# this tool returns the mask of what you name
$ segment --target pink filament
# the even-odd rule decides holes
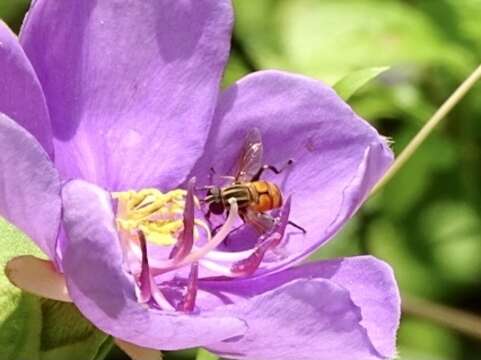
[[[283,206],[281,213],[272,230],[265,234],[259,238],[259,243],[256,247],[254,252],[247,258],[233,264],[230,271],[236,276],[247,276],[252,274],[257,270],[261,263],[267,250],[277,247],[280,243],[284,235],[288,222],[290,211],[290,196]]]
[[[139,301],[142,303],[147,303],[152,298],[160,308],[164,310],[175,310],[173,306],[170,304],[156,284],[152,276],[149,265],[148,258],[146,242],[144,234],[140,231],[138,236],[142,253],[142,261],[141,272],[138,280],[140,284],[139,285],[140,290],[139,293]]]
[[[193,194],[195,183],[195,178],[192,178],[188,183],[187,193],[186,197],[185,204],[183,219],[183,228],[179,241],[175,246],[172,252],[170,257],[174,262],[179,261],[184,258],[187,254],[191,252],[194,242],[194,198],[194,194]]]
[[[216,234],[209,242],[199,249],[193,251],[179,261],[172,259],[165,262],[160,266],[153,267],[152,270],[153,275],[159,275],[182,267],[198,261],[204,257],[208,253],[213,250],[223,242],[235,224],[238,214],[238,207],[235,200],[231,199],[229,214],[225,222]]]
[[[191,269],[186,290],[186,293],[182,302],[180,305],[180,310],[186,312],[191,312],[194,310],[197,292],[198,282],[198,263],[196,262],[191,265]]]

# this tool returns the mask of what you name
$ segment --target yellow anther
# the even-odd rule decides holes
[[[183,229],[183,215],[185,204],[186,191],[181,189],[174,190],[167,193],[163,193],[156,189],[148,189],[137,191],[116,192],[112,194],[113,198],[118,199],[117,224],[118,229],[133,233],[139,229],[143,232],[147,240],[155,244],[167,246],[175,244],[179,235]],[[197,226],[205,227],[201,220],[196,219],[195,222]],[[195,228],[194,237],[198,237],[198,232]],[[199,201],[195,198],[197,205]]]

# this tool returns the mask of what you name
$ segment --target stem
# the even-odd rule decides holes
[[[375,185],[371,192],[371,196],[384,186],[411,157],[419,147],[431,133],[445,116],[451,111],[481,77],[481,65],[479,65],[473,72],[456,90],[434,114],[417,134],[400,154],[381,180]]]
[[[405,314],[411,315],[427,319],[451,329],[455,330],[478,339],[481,339],[481,318],[480,316],[463,311],[451,308],[444,305],[434,303],[430,301],[410,296],[403,295],[402,308]]]
[[[429,320],[478,339],[481,339],[481,317],[473,314],[412,296],[403,295],[402,308],[404,314],[412,315]],[[471,74],[454,92],[433,115],[400,154],[381,180],[375,185],[371,192],[372,196],[391,180],[394,175],[400,170],[441,121],[460,101],[481,77],[481,65],[479,65]]]

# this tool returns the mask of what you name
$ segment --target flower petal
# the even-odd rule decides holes
[[[250,299],[243,301],[258,303],[257,296],[270,296],[276,288],[287,286],[298,279],[326,280],[348,291],[350,299],[360,309],[360,326],[366,330],[370,343],[383,358],[392,358],[395,353],[396,332],[399,325],[400,313],[400,294],[392,270],[386,263],[370,256],[345,258],[316,262],[289,269],[269,276],[259,277],[252,279],[240,279],[232,281],[203,281],[200,285],[203,290],[213,293],[222,293],[224,297],[224,302],[234,302],[240,299]],[[326,344],[325,334],[320,332],[317,339],[313,339],[312,343],[319,344]],[[298,306],[300,320],[304,315],[304,307]],[[254,326],[248,317],[244,319],[251,330]],[[322,313],[317,316],[316,321],[324,321]],[[298,331],[301,324],[295,324],[293,332]],[[201,304],[200,305],[214,307],[222,304]],[[348,341],[340,348],[345,348],[352,342]],[[234,309],[232,315],[238,316],[238,310]],[[356,359],[364,357],[353,356],[348,358]],[[325,298],[327,294],[322,294],[320,298]],[[342,357],[333,356],[332,359],[337,359]],[[313,294],[312,299],[319,301]],[[323,353],[313,352],[316,356]],[[310,341],[299,339],[305,343]],[[232,305],[233,309],[238,305]]]
[[[60,200],[60,182],[58,174],[46,152],[33,136],[15,122],[5,115],[0,113],[0,214],[32,238],[37,244],[51,259],[55,259],[56,238],[59,226],[61,205]]]
[[[14,258],[8,262],[5,268],[5,272],[10,282],[19,288],[30,293],[46,298],[66,302],[72,302],[67,290],[64,276],[55,270],[55,266],[52,262],[34,257],[34,256],[27,255]]]
[[[35,137],[49,155],[53,158],[53,152],[52,135],[49,115],[44,95],[37,77],[31,64],[20,45],[16,36],[8,27],[4,22],[0,20],[0,111],[16,121]]]
[[[250,299],[226,306],[223,310],[225,314],[229,314],[245,320],[248,327],[246,335],[242,338],[209,345],[208,349],[225,357],[240,359],[273,360],[291,359],[302,360],[355,360],[359,359],[368,360],[382,358],[372,346],[364,328],[360,324],[362,318],[359,308],[351,301],[348,291],[328,280],[320,279],[300,279],[288,283]]]
[[[279,268],[304,257],[331,238],[345,221],[354,213],[365,199],[373,185],[380,178],[392,161],[393,155],[383,139],[374,128],[357,116],[331,89],[320,82],[300,76],[276,71],[263,71],[247,76],[225,92],[220,99],[204,155],[197,164],[193,173],[202,185],[208,182],[210,168],[214,167],[218,174],[230,174],[238,159],[246,133],[249,129],[258,128],[262,134],[264,147],[264,163],[282,167],[291,158],[295,162],[279,175],[266,171],[264,178],[280,185],[285,196],[292,195],[291,220],[307,230],[306,235],[293,227],[287,227],[288,242],[285,250],[287,257],[282,261],[263,265],[269,268]]]
[[[232,16],[230,0],[188,0],[150,0],[146,1],[74,0],[53,1],[37,0],[33,4],[21,32],[21,42],[39,77],[48,100],[58,157],[56,163],[65,178],[81,177],[111,190],[121,190],[158,185],[162,188],[169,188],[183,181],[202,151],[215,107],[221,75],[228,55]]]
[[[140,346],[156,349],[171,350],[199,346],[242,335],[246,330],[243,322],[231,316],[203,315],[189,315],[157,310],[137,302],[132,278],[124,270],[122,262],[122,253],[114,224],[114,219],[109,195],[94,185],[76,179],[63,187],[64,224],[68,238],[63,260],[63,266],[70,295],[81,312],[100,329],[113,336]]]

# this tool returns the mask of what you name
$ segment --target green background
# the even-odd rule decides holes
[[[234,2],[236,9],[236,22],[231,60],[224,78],[225,87],[247,73],[259,69],[275,68],[301,73],[333,84],[348,73],[362,68],[386,66],[390,68],[356,92],[349,102],[356,111],[394,141],[393,147],[397,154],[442,103],[477,65],[481,57],[481,1],[475,0],[356,0],[238,0]],[[427,304],[406,307],[398,339],[400,360],[481,360],[481,342],[448,326],[443,326],[424,313],[427,308],[433,310],[431,303],[438,303],[473,314],[481,314],[481,88],[477,85],[460,103],[409,162],[383,190],[368,202],[336,239],[316,253],[316,259],[369,253],[386,260],[393,266],[403,294],[408,299],[415,297],[427,300]],[[27,1],[1,0],[0,17],[17,31],[27,8]],[[28,311],[40,312],[48,325],[50,307],[38,299],[25,295]],[[91,334],[87,323],[86,328],[77,330],[102,351],[101,347],[108,348],[110,342],[98,334]],[[195,351],[167,354],[165,359],[194,359]],[[126,358],[114,347],[107,358],[111,360]],[[2,231],[13,231],[2,224]],[[442,310],[436,316],[444,318]]]

